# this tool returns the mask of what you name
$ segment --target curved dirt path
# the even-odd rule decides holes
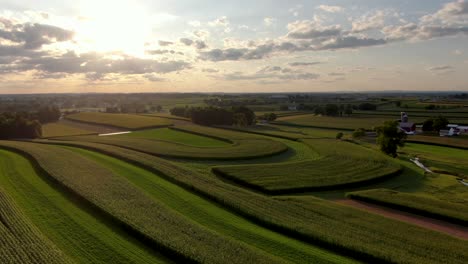
[[[468,227],[464,227],[460,225],[453,224],[439,220],[421,216],[414,214],[401,211],[360,201],[349,199],[344,199],[342,200],[337,200],[334,202],[344,205],[350,206],[386,217],[394,219],[412,224],[429,229],[448,234],[449,235],[466,240],[468,240]]]

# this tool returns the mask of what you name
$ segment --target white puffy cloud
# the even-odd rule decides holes
[[[277,19],[271,17],[267,17],[265,18],[264,19],[264,25],[268,27],[272,26],[273,25],[277,22]]]
[[[339,6],[324,5],[320,5],[316,7],[316,8],[323,11],[331,13],[336,13],[343,12],[344,10],[344,8]]]

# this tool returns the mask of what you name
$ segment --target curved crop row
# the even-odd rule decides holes
[[[468,256],[467,248],[468,242],[439,233],[408,224],[365,212],[313,197],[297,198],[292,197],[284,198],[272,198],[257,194],[224,182],[209,174],[204,174],[187,167],[182,162],[176,163],[143,153],[113,146],[81,142],[69,142],[51,141],[43,143],[63,144],[91,149],[132,163],[165,176],[169,180],[187,189],[205,197],[243,216],[268,228],[292,237],[327,248],[336,252],[354,257],[367,262],[378,263],[394,262],[403,263],[464,263]]]
[[[338,155],[334,156],[327,156],[317,160],[311,160],[299,162],[292,162],[273,164],[264,164],[214,167],[213,170],[216,174],[238,183],[269,194],[286,194],[313,191],[320,191],[354,186],[377,180],[395,175],[401,171],[401,167],[396,164],[387,161],[368,159],[360,159],[347,156]]]
[[[8,196],[0,188],[0,263],[55,263],[59,264],[64,263],[73,263],[64,254],[43,235],[17,207],[12,199]]]
[[[130,234],[165,253],[175,260],[187,263],[193,262],[224,263],[228,262],[235,263],[273,263],[277,260],[247,247],[242,244],[216,234],[197,225],[160,203],[150,198],[126,180],[113,174],[110,170],[104,168],[92,161],[70,151],[54,146],[23,142],[1,141],[0,146],[21,152],[29,156],[40,168],[68,191],[74,194],[83,202],[102,211],[107,216],[126,228]]]
[[[22,211],[41,232],[65,254],[74,261],[80,263],[100,263],[104,264],[111,263],[119,264],[130,263],[172,263],[159,253],[132,237],[114,221],[110,221],[101,216],[100,212],[80,202],[51,181],[50,177],[34,169],[33,164],[20,154],[0,149],[0,184]]]
[[[74,121],[98,125],[102,125],[109,126],[117,128],[134,130],[135,129],[140,129],[156,127],[164,127],[172,125],[172,123],[170,120],[163,118],[143,116],[139,115],[123,114],[106,113],[86,112],[81,113],[73,114],[66,116],[66,120],[67,119]]]
[[[376,204],[405,211],[412,213],[429,217],[461,225],[468,226],[468,206],[464,206],[464,205],[413,194],[400,192],[387,189],[374,189],[348,193],[346,197],[353,199]]]
[[[245,138],[243,135],[238,138],[232,140],[233,143],[227,147],[198,147],[162,140],[139,138],[135,138],[130,136],[110,137],[87,136],[69,137],[60,138],[60,140],[69,141],[81,141],[106,144],[130,149],[157,156],[175,158],[200,159],[227,160],[248,159],[271,156],[277,154],[287,151],[288,147],[283,143],[260,137],[249,137]],[[193,126],[198,129],[194,131],[183,129],[178,130],[190,133],[195,133],[199,135],[215,137],[227,141],[231,140],[226,138],[228,135],[222,130],[218,130],[209,128],[200,128]],[[208,131],[208,133],[212,132],[212,134],[199,133],[198,130]]]

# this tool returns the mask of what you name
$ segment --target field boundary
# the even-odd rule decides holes
[[[89,121],[85,121],[73,119],[72,118],[64,117],[66,120],[80,123],[87,124],[96,125],[109,128],[116,129],[121,129],[135,131],[145,130],[149,129],[164,128],[173,126],[173,124],[163,125],[148,126],[136,128],[137,129],[129,129],[128,127],[124,127],[112,125],[104,124],[96,122]]]
[[[217,128],[229,130],[233,131],[246,133],[260,135],[265,136],[279,138],[293,141],[297,141],[296,142],[300,140],[300,138],[288,137],[289,136],[278,135],[267,133],[255,131],[246,130],[239,128],[230,127],[220,126],[214,126]]]
[[[407,140],[404,142],[416,144],[428,145],[444,147],[453,148],[457,149],[468,150],[468,147],[459,146],[451,145],[440,143],[424,141],[414,140]]]
[[[310,192],[328,191],[345,189],[357,187],[362,187],[362,185],[368,185],[377,183],[391,178],[397,176],[401,174],[404,169],[400,167],[398,171],[379,176],[375,178],[352,182],[332,185],[301,187],[292,188],[275,190],[266,189],[261,186],[254,184],[248,182],[230,175],[222,171],[222,166],[217,167],[212,167],[211,170],[215,175],[221,178],[237,184],[245,188],[249,189],[269,195],[288,195],[305,193]]]
[[[360,196],[358,193],[352,193],[352,192],[345,195],[350,199],[356,200],[372,204],[378,205],[405,212],[414,214],[443,221],[450,223],[459,225],[464,226],[468,226],[468,221],[458,218],[452,217],[448,215],[444,215],[418,208],[404,205],[378,200],[372,198]]]
[[[271,122],[271,124],[283,126],[297,127],[308,128],[316,128],[333,130],[350,131],[354,131],[354,129],[347,128],[329,127],[319,126],[305,125],[293,124],[288,122],[280,121],[273,121],[275,122]]]
[[[0,149],[4,149],[19,154],[28,159],[37,173],[43,180],[54,188],[56,188],[75,203],[77,201],[88,208],[99,217],[100,217],[111,223],[115,223],[115,226],[131,236],[141,241],[142,244],[146,245],[148,249],[164,255],[171,259],[175,259],[184,263],[197,263],[196,261],[169,247],[162,244],[141,232],[128,223],[126,223],[90,201],[71,188],[62,183],[49,174],[31,154],[18,148],[1,145]]]

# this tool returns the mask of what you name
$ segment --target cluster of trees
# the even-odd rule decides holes
[[[48,123],[55,122],[59,120],[61,116],[61,112],[59,108],[55,106],[44,106],[39,108],[37,112],[30,113],[29,119],[33,120],[37,120],[42,124]]]
[[[381,151],[393,157],[397,157],[397,151],[398,147],[403,147],[407,136],[407,135],[397,127],[399,126],[397,121],[386,121],[382,126],[375,128],[378,135],[377,139],[377,143],[379,144]]]
[[[251,125],[255,123],[255,115],[253,111],[247,107],[241,106],[232,107],[231,109],[227,109],[223,108],[210,106],[208,107],[189,107],[176,107],[171,109],[170,112],[173,115],[190,118],[192,121],[194,123],[202,125],[231,125],[246,126]]]
[[[439,131],[442,129],[446,128],[449,123],[449,120],[446,118],[442,116],[440,116],[436,118],[431,118],[424,121],[423,124],[422,129],[424,132]]]
[[[40,122],[36,120],[30,120],[27,116],[17,113],[0,113],[0,139],[21,138],[38,138],[42,136],[42,127]]]
[[[277,115],[274,113],[265,113],[265,114],[259,117],[258,118],[258,119],[263,120],[270,122],[275,120],[277,119]]]

